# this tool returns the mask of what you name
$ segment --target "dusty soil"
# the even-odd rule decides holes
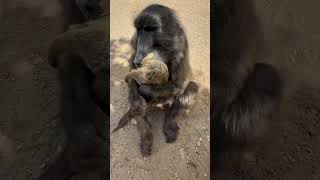
[[[48,161],[62,148],[64,137],[59,121],[56,74],[55,70],[48,66],[46,57],[48,45],[61,29],[58,13],[59,9],[57,5],[54,1],[48,1],[44,3],[40,1],[32,1],[31,5],[29,1],[16,0],[18,1],[1,1],[0,6],[0,18],[1,22],[0,37],[0,100],[1,98],[0,107],[0,179],[7,180],[30,180],[35,179],[46,166]]]
[[[287,1],[283,0],[279,1],[254,1],[258,17],[264,31],[266,53],[261,53],[258,60],[271,63],[279,69],[284,78],[286,83],[284,100],[279,110],[277,126],[269,132],[277,137],[268,143],[260,144],[243,158],[239,168],[231,165],[236,163],[231,160],[225,163],[222,169],[218,172],[214,172],[214,178],[218,180],[239,180],[243,179],[250,180],[313,180],[320,179],[320,78],[320,73],[319,69],[320,65],[320,23],[315,19],[320,15],[318,10],[320,7],[319,1],[313,0],[308,3],[296,0]]]
[[[196,99],[195,105],[185,112],[180,114],[178,118],[178,123],[180,128],[180,134],[178,140],[172,144],[165,143],[165,138],[162,132],[163,113],[154,112],[150,115],[154,122],[153,127],[154,139],[153,154],[148,158],[143,158],[139,149],[139,142],[140,140],[135,121],[117,132],[111,135],[111,144],[110,148],[111,152],[111,179],[116,180],[124,180],[129,179],[144,180],[157,179],[155,180],[174,179],[210,179],[209,168],[210,141],[209,114],[209,75],[210,57],[209,44],[210,32],[209,25],[210,21],[209,10],[209,1],[171,1],[167,0],[157,1],[139,1],[113,0],[110,5],[111,35],[110,33],[111,47],[111,79],[110,83],[111,93],[111,107],[110,129],[115,128],[120,118],[129,109],[128,98],[128,90],[124,78],[128,70],[128,60],[131,53],[128,43],[134,31],[133,24],[134,17],[144,8],[151,3],[159,3],[175,9],[184,27],[188,37],[190,50],[190,59],[195,77],[194,78],[201,86],[200,92]]]
[[[0,179],[7,180],[33,180],[39,176],[54,159],[64,147],[65,135],[61,126],[58,106],[59,102],[58,93],[57,72],[47,64],[47,52],[50,44],[57,34],[62,32],[62,23],[61,8],[58,3],[58,0],[6,0],[0,2],[0,21],[1,25],[0,32],[0,107]]]

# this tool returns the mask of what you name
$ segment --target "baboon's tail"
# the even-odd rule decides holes
[[[242,88],[235,99],[225,108],[221,115],[222,121],[223,121],[226,134],[235,140],[245,141],[254,135],[257,128],[262,123],[265,118],[272,114],[275,109],[275,105],[280,102],[279,101],[282,94],[283,84],[282,80],[276,69],[270,65],[262,63],[256,63],[253,70],[247,77]]]

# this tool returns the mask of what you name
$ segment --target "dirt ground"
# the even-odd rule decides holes
[[[47,62],[47,52],[50,44],[57,34],[62,32],[62,23],[61,8],[56,0],[2,0],[0,3],[0,24],[1,22],[0,34],[0,110],[0,179],[5,180],[35,180],[40,174],[54,159],[63,148],[65,140],[65,135],[61,126],[58,106],[59,102],[58,94],[57,73]]]
[[[264,1],[254,1],[258,17],[264,31],[266,53],[261,53],[258,60],[268,62],[276,66],[281,72],[286,83],[284,100],[279,110],[278,119],[278,125],[269,133],[276,136],[270,143],[258,145],[253,151],[248,154],[241,163],[240,167],[231,167],[236,162],[232,161],[225,162],[222,170],[218,172],[213,172],[215,180],[307,180],[320,180],[320,73],[319,69],[320,65],[320,22],[316,20],[319,16],[320,2],[315,0],[308,1],[308,3],[296,0],[286,1],[287,0],[275,1],[266,0]]]
[[[209,47],[210,31],[209,27],[210,19],[210,6],[209,1],[198,0],[196,1],[171,1],[167,0],[157,1],[149,1],[145,0],[141,1],[111,0],[110,18],[111,22],[110,26],[111,54],[111,79],[110,83],[111,93],[111,111],[110,126],[113,130],[121,117],[129,108],[127,86],[123,80],[128,70],[128,61],[130,54],[129,40],[134,33],[133,20],[138,13],[149,4],[154,3],[159,3],[175,9],[183,25],[188,37],[189,43],[190,61],[192,65],[196,81],[201,85],[201,89],[196,101],[195,106],[178,116],[178,124],[180,128],[180,133],[177,141],[172,144],[165,143],[165,138],[162,132],[162,125],[164,114],[155,112],[151,116],[154,122],[153,129],[154,137],[153,152],[152,156],[144,159],[140,153],[139,146],[140,140],[135,121],[117,132],[111,135],[110,157],[111,159],[111,179],[116,180],[148,180],[152,179],[159,180],[182,179],[210,179],[210,169],[210,150],[209,146],[210,142],[209,113],[209,88],[210,54]]]
[[[47,49],[51,40],[60,32],[59,7],[49,1],[41,1],[8,0],[0,2],[0,101],[0,180],[33,180],[54,156],[62,149],[64,138],[59,121],[56,72],[46,64]],[[314,0],[306,2],[296,0],[266,1],[255,1],[258,15],[265,31],[267,53],[261,54],[261,61],[267,61],[278,67],[286,80],[285,96],[279,120],[282,124],[271,132],[279,137],[269,144],[261,145],[237,170],[229,167],[233,162],[226,162],[225,168],[219,172],[214,172],[215,179],[232,180],[273,180],[316,180],[320,178],[320,73],[318,69],[320,64],[320,21],[316,21],[319,16],[320,1]],[[134,122],[111,136],[111,179],[209,179],[209,92],[208,87],[209,75],[209,4],[202,1],[167,1],[160,2],[176,9],[188,35],[190,47],[190,57],[197,80],[201,82],[202,90],[198,96],[196,105],[188,112],[179,116],[178,122],[181,129],[179,138],[175,144],[166,144],[162,132],[162,114],[153,115],[155,120],[154,133],[155,137],[153,155],[145,159],[141,157],[138,146],[139,138]],[[128,69],[127,59],[129,55],[128,40],[133,33],[132,22],[135,15],[146,5],[146,1],[111,1],[111,38],[112,42],[111,63],[111,129],[115,126],[122,114],[129,108],[127,98],[127,87],[122,80]]]
[[[0,19],[1,23],[0,34],[0,110],[0,179],[7,180],[33,180],[39,175],[42,169],[46,167],[48,161],[62,149],[64,137],[59,121],[56,74],[55,70],[48,66],[46,57],[48,45],[61,30],[60,22],[58,16],[59,8],[54,1],[25,1],[19,0],[11,1],[7,0],[0,2]]]

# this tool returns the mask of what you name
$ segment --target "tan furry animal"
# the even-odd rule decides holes
[[[141,61],[142,66],[138,68],[134,69],[131,70],[126,77],[126,81],[127,83],[129,79],[134,79],[139,85],[146,84],[162,84],[167,82],[169,77],[169,71],[167,65],[163,62],[160,60],[156,58],[158,58],[154,53],[150,53]]]

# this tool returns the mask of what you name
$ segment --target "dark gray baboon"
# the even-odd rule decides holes
[[[230,0],[226,1],[218,1],[214,4],[215,8],[213,12],[214,13],[213,42],[214,46],[212,68],[213,73],[211,77],[213,81],[214,91],[212,99],[214,116],[212,122],[214,126],[213,132],[214,134],[214,159],[218,159],[221,153],[227,151],[227,149],[236,145],[247,145],[257,137],[261,136],[263,131],[269,124],[270,118],[281,98],[283,83],[279,74],[274,67],[265,63],[259,63],[255,62],[255,53],[263,41],[258,22],[255,16],[254,8],[251,0]]]
[[[61,5],[62,5],[62,15],[64,19],[63,29],[66,30],[72,24],[79,24],[85,22],[89,20],[93,20],[98,18],[102,12],[102,9],[100,5],[101,0],[59,0]]]
[[[92,92],[92,85],[94,77],[80,56],[69,53],[62,53],[58,58],[60,62],[58,68],[60,87],[60,97],[61,117],[67,137],[66,147],[64,150],[51,165],[49,168],[39,179],[44,180],[50,179],[55,180],[67,180],[74,176],[80,178],[84,175],[91,174],[95,177],[99,176],[101,180],[105,178],[106,174],[101,174],[107,169],[107,159],[106,135],[104,131],[106,131],[108,117],[97,106],[90,96]]]
[[[50,65],[57,69],[60,85],[60,103],[61,119],[64,126],[67,137],[66,149],[51,163],[46,171],[40,176],[39,180],[68,180],[72,178],[79,179],[99,179],[103,180],[107,178],[107,172],[108,166],[107,157],[109,150],[107,143],[109,139],[107,131],[109,124],[109,106],[107,106],[109,99],[108,87],[109,85],[109,55],[107,50],[109,49],[108,33],[108,18],[106,17],[95,21],[82,24],[72,28],[58,36],[52,43],[48,53],[48,60]],[[80,14],[72,14],[77,18]]]
[[[154,4],[145,8],[134,21],[134,25],[136,29],[136,33],[132,39],[132,46],[135,51],[131,58],[131,68],[139,67],[143,58],[150,52],[154,52],[159,55],[160,59],[168,66],[169,72],[169,80],[167,83],[159,85],[143,85],[139,86],[136,82],[132,80],[128,82],[129,88],[129,99],[131,106],[131,112],[136,117],[141,138],[140,148],[143,155],[147,156],[151,154],[153,140],[153,136],[151,130],[151,125],[146,115],[147,103],[151,101],[165,101],[166,99],[175,98],[169,109],[165,112],[164,133],[166,138],[166,142],[170,143],[175,141],[178,135],[178,126],[176,122],[176,117],[183,105],[188,103],[187,98],[193,95],[197,92],[198,88],[197,84],[193,82],[189,82],[188,78],[191,72],[188,56],[188,44],[186,35],[177,18],[174,11],[167,7],[158,4]]]
[[[69,52],[80,56],[90,71],[95,77],[93,80],[93,87],[91,95],[95,101],[105,113],[108,113],[109,105],[109,100],[107,94],[108,80],[109,70],[108,63],[109,55],[107,51],[109,47],[107,40],[107,36],[108,32],[106,26],[108,22],[108,18],[101,18],[101,19],[84,24],[78,25],[77,28],[73,28],[66,32],[58,36],[53,42],[49,50],[48,58],[49,64],[56,68],[58,67],[59,59],[58,59],[61,54],[65,52]]]

